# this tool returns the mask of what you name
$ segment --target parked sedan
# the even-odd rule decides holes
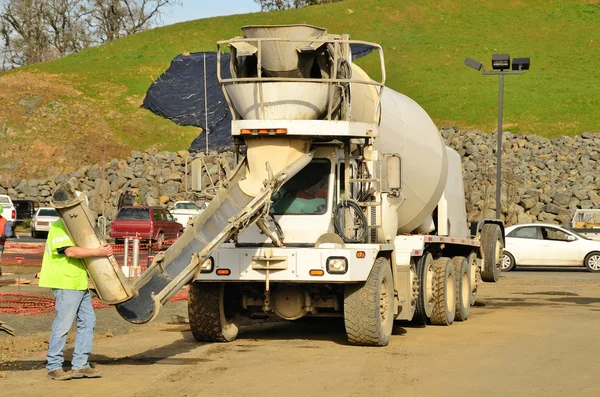
[[[510,271],[516,266],[585,266],[590,272],[600,272],[600,241],[591,240],[572,231],[555,225],[547,224],[522,224],[506,228],[506,244],[501,265],[501,271]]]
[[[39,237],[41,231],[47,233],[49,230],[51,225],[59,219],[59,216],[56,209],[48,207],[40,207],[33,216],[31,224],[31,236],[35,238]]]

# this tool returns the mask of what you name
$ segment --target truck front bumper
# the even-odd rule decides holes
[[[350,247],[340,248],[252,247],[236,247],[232,244],[227,244],[216,251],[213,257],[213,267],[211,271],[206,273],[199,272],[195,280],[202,281],[237,282],[264,282],[267,278],[273,282],[345,283],[350,282],[365,282],[379,252],[388,248],[378,244],[354,244]],[[345,263],[345,269],[333,269],[333,262],[336,258]]]

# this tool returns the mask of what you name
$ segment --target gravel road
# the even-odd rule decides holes
[[[497,284],[482,284],[478,301],[468,321],[447,327],[428,326],[421,328],[397,325],[389,346],[384,348],[353,347],[346,344],[342,320],[245,322],[237,341],[225,344],[201,344],[194,341],[186,323],[186,303],[178,302],[165,306],[158,319],[143,327],[127,324],[111,309],[97,309],[98,323],[92,359],[105,374],[104,378],[63,382],[49,381],[44,374],[45,348],[51,317],[2,316],[18,330],[19,336],[12,338],[0,334],[0,341],[5,361],[0,366],[0,387],[3,396],[56,396],[75,395],[98,396],[216,396],[400,396],[587,396],[598,395],[597,374],[600,370],[600,274],[576,271],[546,270],[517,271],[506,274]]]

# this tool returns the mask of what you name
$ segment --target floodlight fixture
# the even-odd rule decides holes
[[[513,71],[518,70],[518,71],[525,70],[529,70],[530,68],[530,58],[514,58],[512,61],[512,69]]]
[[[466,65],[474,69],[479,71],[483,68],[483,64],[471,58],[467,57],[466,56],[464,63]]]
[[[510,55],[508,54],[493,54],[492,57],[492,68],[496,70],[500,70],[509,69],[510,67]]]

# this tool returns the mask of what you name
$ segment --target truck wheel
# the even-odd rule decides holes
[[[502,259],[500,269],[501,271],[506,272],[511,271],[515,266],[515,260],[513,256],[509,253],[505,251],[504,250],[502,257]]]
[[[591,272],[600,272],[600,252],[592,252],[586,256],[584,262],[587,269]]]
[[[389,262],[386,258],[380,257],[375,262],[367,280],[364,284],[346,286],[344,292],[344,320],[349,343],[354,345],[373,346],[387,346],[392,332],[394,316],[394,297],[393,278]]]
[[[481,280],[481,270],[478,262],[477,253],[473,251],[468,255],[467,259],[470,269],[470,282],[471,290],[470,301],[470,305],[474,305],[476,300],[478,289],[479,284]]]
[[[428,317],[430,317],[433,310],[433,259],[431,253],[427,253],[422,256],[417,264],[417,276],[419,283],[419,295],[416,304],[416,309],[414,318],[414,321],[420,324],[425,324]]]
[[[454,320],[459,321],[465,321],[468,319],[470,310],[471,283],[470,274],[470,267],[467,258],[461,256],[457,256],[451,259],[456,278],[456,304]]]
[[[230,290],[230,285],[223,283],[202,283],[194,282],[189,285],[188,302],[188,310],[190,327],[195,340],[203,342],[229,342],[235,340],[238,334],[241,315],[236,309],[237,305],[234,292]]]
[[[443,257],[434,261],[433,267],[434,271],[433,290],[433,311],[430,319],[432,324],[437,325],[451,325],[454,321],[456,306],[456,281],[453,264],[449,258]]]
[[[483,226],[481,234],[481,242],[483,253],[483,267],[481,276],[483,281],[488,282],[496,282],[500,276],[500,267],[503,249],[503,242],[501,228],[497,225],[488,223]]]

